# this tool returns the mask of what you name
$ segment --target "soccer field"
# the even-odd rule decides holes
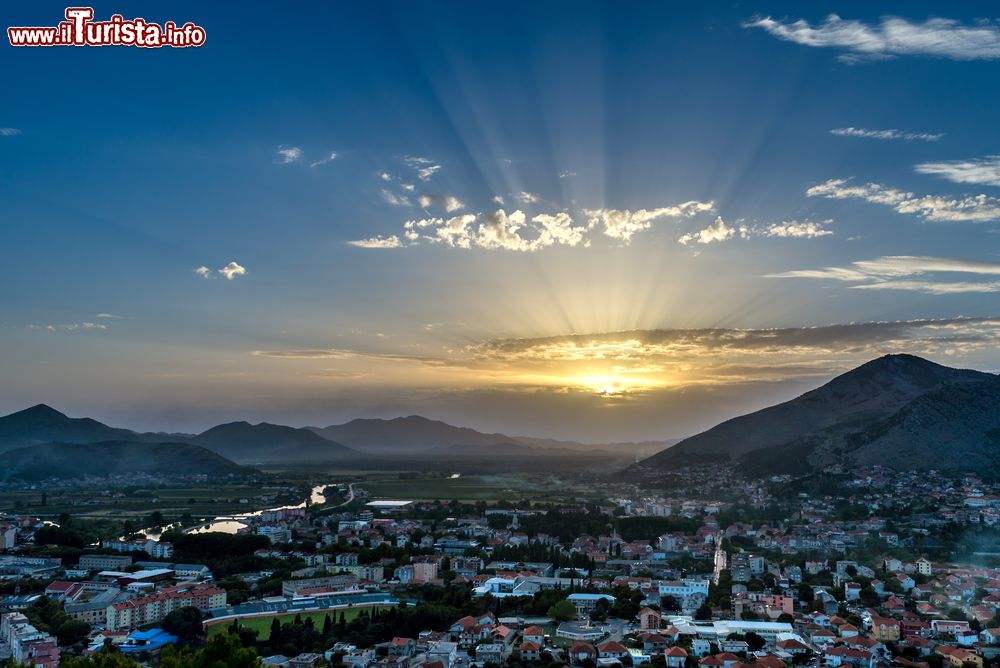
[[[325,617],[328,613],[334,623],[343,611],[346,621],[351,621],[363,611],[368,611],[370,615],[376,609],[383,610],[388,609],[392,606],[369,606],[348,608],[325,611],[319,611],[244,618],[239,621],[241,628],[255,629],[259,632],[258,640],[269,640],[271,627],[274,618],[277,617],[283,625],[292,623],[298,613],[304,623],[308,619],[312,619],[316,629],[322,629]],[[223,620],[207,627],[208,635],[226,632],[232,624],[232,620]]]

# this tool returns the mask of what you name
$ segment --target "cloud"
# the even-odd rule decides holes
[[[277,156],[275,160],[276,164],[289,164],[298,161],[302,156],[303,152],[301,148],[294,146],[279,146],[277,150]]]
[[[758,232],[761,235],[767,237],[796,238],[814,238],[832,235],[832,231],[826,229],[821,225],[832,223],[832,220],[828,220],[821,223],[810,221],[793,221],[770,224]]]
[[[246,269],[235,261],[231,261],[225,266],[219,269],[214,272],[206,266],[200,266],[193,270],[196,274],[205,279],[211,279],[215,278],[215,274],[223,275],[227,280],[232,280],[238,276],[243,276],[248,273]]]
[[[953,182],[958,183],[1000,186],[1000,155],[992,155],[981,158],[921,163],[915,166],[915,171],[922,174],[938,176]]]
[[[348,244],[354,246],[362,248],[377,249],[400,248],[403,244],[399,237],[395,235],[387,237],[382,237],[378,236],[366,239],[349,241]]]
[[[101,313],[97,313],[95,317],[105,319],[124,319],[124,316],[107,313],[103,312]]]
[[[18,135],[22,132],[20,129],[9,127],[0,127],[0,136],[8,137]]]
[[[222,274],[227,280],[232,280],[238,276],[243,276],[247,274],[247,270],[236,262],[235,261],[231,261],[224,267],[218,270],[218,273]]]
[[[941,133],[907,132],[895,129],[879,130],[873,130],[851,127],[831,129],[829,133],[839,136],[847,137],[868,138],[887,140],[922,141],[932,142],[940,139],[945,135]]]
[[[405,196],[397,195],[386,189],[382,189],[381,194],[384,200],[388,203],[394,206],[412,206],[410,200]]]
[[[323,347],[253,351],[253,356],[306,363],[310,360],[337,360],[352,370],[379,370],[396,378],[419,378],[425,383],[432,373],[440,385],[456,387],[517,387],[540,391],[568,391],[603,392],[608,388],[635,396],[663,390],[697,386],[722,386],[803,378],[827,377],[887,352],[953,356],[995,349],[1000,342],[1000,317],[989,316],[768,328],[649,329],[482,340],[424,356],[384,350],[370,351]]]
[[[1000,200],[983,194],[958,198],[952,198],[941,196],[919,196],[913,193],[879,184],[871,183],[860,185],[851,185],[847,179],[832,179],[807,189],[807,195],[811,197],[822,197],[830,199],[859,199],[873,203],[889,206],[900,214],[915,214],[926,220],[937,222],[988,221],[1000,219]]]
[[[433,206],[441,208],[450,213],[464,208],[465,204],[456,197],[449,195],[441,195],[430,194],[419,196],[418,201],[421,208],[426,208]]]
[[[538,194],[524,191],[521,191],[513,195],[516,199],[526,204],[533,204],[542,201],[542,197]]]
[[[741,225],[731,226],[727,225],[721,216],[717,216],[713,223],[699,231],[686,234],[680,237],[678,242],[683,245],[690,245],[691,243],[706,244],[730,239],[738,235],[742,238],[748,238],[749,232],[747,228]]]
[[[379,176],[382,180],[388,182],[392,181],[393,177],[387,172],[382,171]]]
[[[337,159],[338,157],[338,152],[332,151],[324,158],[314,162],[310,164],[310,167],[314,167],[322,165]]]
[[[503,208],[489,214],[466,214],[449,218],[429,218],[407,221],[404,225],[404,236],[412,245],[424,241],[461,249],[478,249],[532,252],[557,245],[573,246],[586,245],[585,235],[587,228],[580,226],[574,226],[572,218],[565,212],[554,214],[538,214],[529,219],[524,212],[518,210],[508,214]]]
[[[994,21],[983,21],[970,25],[965,25],[955,20],[943,18],[932,18],[920,23],[896,17],[884,17],[878,25],[856,20],[845,20],[831,13],[825,21],[814,26],[804,20],[786,23],[767,17],[757,18],[744,24],[746,28],[761,28],[776,38],[811,47],[837,49],[845,52],[838,57],[846,63],[903,56],[923,56],[962,60],[987,60],[1000,59],[1000,26]]]
[[[685,234],[679,238],[678,242],[683,245],[700,244],[706,244],[725,241],[736,238],[746,240],[754,237],[773,238],[815,238],[832,235],[833,232],[823,227],[824,224],[830,224],[830,220],[819,223],[807,220],[803,221],[787,221],[760,226],[748,226],[739,221],[731,225],[727,224],[720,215],[713,223],[703,229]]]
[[[42,325],[38,325],[32,324],[27,326],[29,330],[39,330],[52,332],[59,331],[72,331],[70,332],[91,330],[94,331],[102,331],[107,330],[107,326],[103,324],[86,321],[77,323],[53,325],[55,324]]]
[[[492,198],[492,202],[502,206],[504,205],[504,199],[501,195],[497,195]]]
[[[649,229],[655,220],[666,218],[688,218],[704,212],[710,212],[714,210],[714,202],[707,202],[689,201],[676,206],[664,207],[650,210],[642,209],[636,211],[611,209],[586,209],[582,212],[588,219],[588,229],[601,229],[606,236],[621,240],[627,245],[636,233]]]
[[[969,274],[973,276],[1000,276],[1000,262],[921,256],[883,256],[869,260],[855,261],[848,266],[788,271],[767,275],[772,278],[811,278],[853,283],[852,288],[871,290],[900,290],[921,292],[936,295],[963,293],[990,293],[1000,291],[1000,281],[972,281],[934,280],[933,274]],[[913,278],[929,277],[920,281]]]
[[[419,179],[426,182],[436,173],[441,170],[441,165],[435,163],[428,158],[416,156],[409,156],[404,158],[404,162],[414,170],[415,170]]]

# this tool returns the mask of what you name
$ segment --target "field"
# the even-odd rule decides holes
[[[369,607],[355,607],[328,611],[281,614],[276,616],[283,625],[293,622],[296,614],[300,614],[303,622],[311,618],[317,629],[321,629],[326,615],[330,613],[332,621],[339,617],[343,610],[347,622],[351,621],[364,610],[370,613],[376,609],[388,609],[390,606],[371,606]],[[271,626],[275,616],[257,617],[245,618],[239,621],[241,628],[253,629],[259,631],[258,640],[269,640]],[[224,620],[206,627],[209,635],[226,632],[232,622],[231,620]]]
[[[596,492],[592,485],[583,485],[562,476],[546,474],[533,475],[529,474],[474,474],[452,477],[448,475],[408,474],[388,474],[382,473],[363,476],[356,484],[374,499],[414,500],[455,499],[468,502],[509,500],[514,501],[530,500],[537,501],[594,496]]]

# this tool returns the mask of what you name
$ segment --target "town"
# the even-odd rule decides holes
[[[8,512],[0,518],[0,660],[48,668],[114,653],[147,664],[200,646],[250,649],[266,666],[343,666],[349,668],[482,668],[486,666],[629,666],[733,668],[801,665],[862,668],[891,665],[926,668],[996,665],[1000,656],[1000,487],[973,474],[905,473],[879,467],[752,479],[720,466],[713,477],[697,465],[673,474],[660,486],[608,477],[598,497],[534,501],[373,498],[360,482],[314,489],[315,503],[282,506],[216,522],[158,516],[164,527],[87,544],[76,535],[83,521],[63,516],[58,523],[26,512]]]

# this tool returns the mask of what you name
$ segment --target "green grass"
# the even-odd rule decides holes
[[[342,610],[345,615],[345,620],[349,622],[358,616],[362,611],[366,611],[370,614],[376,609],[385,610],[392,606],[366,606],[316,612],[292,613],[277,615],[282,625],[291,624],[298,613],[303,622],[311,618],[317,630],[322,629],[325,617],[328,613],[334,623],[338,620]],[[259,631],[258,640],[269,640],[271,626],[275,616],[271,616],[245,618],[239,621],[241,628],[253,629]],[[233,620],[223,620],[217,623],[207,626],[207,631],[209,636],[228,631]]]

